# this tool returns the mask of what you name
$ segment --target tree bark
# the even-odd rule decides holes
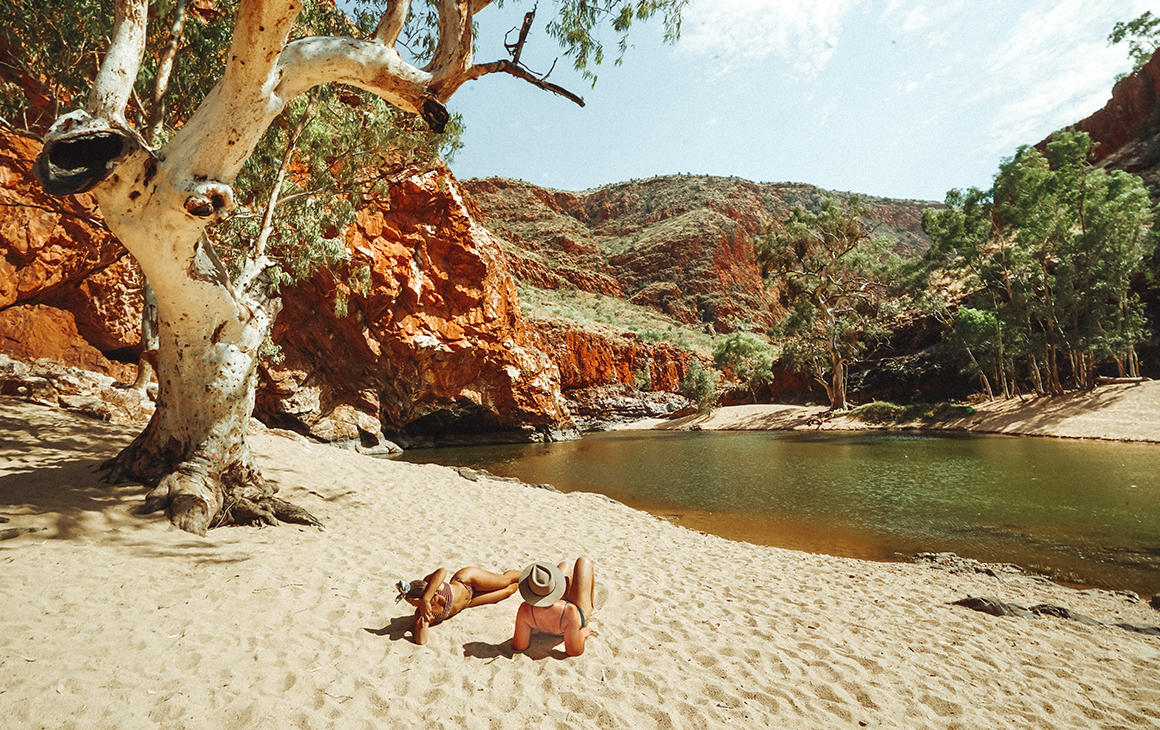
[[[148,281],[142,274],[142,286],[143,304],[141,320],[141,342],[142,352],[138,360],[138,371],[133,388],[144,394],[147,390],[156,368],[158,346],[157,325],[158,316],[156,298]]]
[[[836,350],[831,353],[832,359],[831,386],[830,385],[831,411],[844,411],[848,409],[846,394],[846,361]]]

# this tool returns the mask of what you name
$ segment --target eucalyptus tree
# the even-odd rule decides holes
[[[714,349],[712,353],[715,365],[721,369],[729,369],[750,392],[751,396],[756,399],[756,389],[762,385],[773,381],[773,351],[769,342],[750,332],[734,332],[722,340]]]
[[[1122,375],[1139,375],[1135,345],[1148,335],[1142,305],[1132,288],[1132,277],[1141,273],[1156,243],[1151,230],[1153,210],[1142,180],[1126,172],[1096,168],[1090,163],[1091,141],[1087,133],[1059,132],[1047,143],[1045,152],[1025,146],[1002,164],[990,191],[950,192],[946,209],[924,211],[923,226],[933,243],[931,254],[941,267],[965,273],[972,307],[992,312],[994,361],[1004,395],[1014,392],[1014,374],[1023,372],[1037,392],[1062,393],[1065,371],[1076,388],[1094,386],[1095,367],[1101,361],[1115,361]],[[978,340],[979,318],[962,321],[972,334],[960,333],[965,341]]]
[[[1116,23],[1107,39],[1109,46],[1127,42],[1130,56],[1134,65],[1134,70],[1140,68],[1146,64],[1160,47],[1160,17],[1153,15],[1151,11],[1146,11],[1135,19]]]
[[[890,335],[883,323],[902,262],[885,238],[875,238],[865,221],[870,209],[858,195],[843,200],[828,196],[815,212],[796,206],[783,223],[775,224],[758,244],[757,258],[769,283],[779,286],[789,314],[774,329],[774,339],[780,341],[784,361],[807,372],[826,389],[832,410],[846,410],[848,365],[863,354],[870,343]]]
[[[244,436],[253,405],[256,365],[272,319],[275,262],[267,248],[251,245],[225,262],[206,234],[207,228],[229,218],[247,192],[237,185],[242,168],[258,147],[265,131],[293,101],[326,83],[348,84],[383,99],[399,114],[420,119],[435,134],[443,132],[450,118],[444,103],[465,83],[495,72],[529,78],[527,70],[507,58],[482,64],[473,61],[474,16],[492,4],[487,0],[432,0],[429,13],[413,12],[409,0],[360,4],[374,9],[375,25],[324,34],[298,23],[305,10],[299,0],[237,0],[231,19],[230,42],[220,58],[204,58],[206,75],[219,77],[183,124],[158,146],[151,145],[128,119],[150,32],[149,0],[116,0],[110,39],[84,107],[60,116],[47,132],[36,170],[47,192],[62,195],[92,189],[107,224],[138,261],[155,292],[159,311],[158,396],[156,412],[143,433],[115,459],[112,478],[140,480],[150,486],[146,508],[168,508],[171,521],[181,529],[200,534],[224,518],[274,521],[277,517],[314,520],[277,498],[261,476]],[[661,14],[674,38],[685,0],[564,0],[556,5],[565,49],[582,68],[601,59],[600,27],[608,25],[623,37],[632,21]],[[428,27],[431,51],[423,61],[408,62],[396,48],[401,36]],[[318,217],[327,215],[327,205],[316,205]]]

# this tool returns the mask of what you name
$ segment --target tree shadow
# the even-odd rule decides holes
[[[827,411],[826,407],[771,404],[763,404],[751,406],[733,406],[728,411],[728,425],[719,425],[724,413],[703,413],[693,414],[651,426],[651,430],[673,430],[677,431],[711,429],[734,430],[793,430],[812,426],[817,428]]]
[[[1085,415],[1102,412],[1113,414],[1116,405],[1127,396],[1129,389],[1140,388],[1143,384],[1128,385],[1104,385],[1089,391],[1070,391],[1060,395],[1033,395],[1005,400],[997,400],[979,404],[974,415],[947,422],[947,425],[964,425],[971,430],[982,432],[1017,432],[1021,433],[1050,432],[1060,429],[1065,422]]]
[[[77,458],[70,460],[60,459],[42,467],[26,466],[0,476],[0,515],[8,517],[13,527],[38,527],[51,539],[70,539],[78,537],[88,529],[85,525],[99,513],[107,522],[146,524],[154,520],[166,519],[162,513],[154,516],[136,514],[133,509],[143,502],[144,488],[141,484],[110,485],[101,481],[98,470],[104,460]]]
[[[118,426],[13,398],[2,398],[0,421],[0,515],[8,517],[13,527],[41,528],[50,539],[69,539],[83,533],[85,524],[98,514],[108,523],[147,523],[149,519],[131,514],[130,507],[143,496],[144,488],[139,484],[110,485],[101,481],[100,467],[132,441],[140,426]]]

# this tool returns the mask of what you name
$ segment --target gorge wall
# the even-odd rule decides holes
[[[324,271],[282,293],[283,307],[274,325],[273,340],[281,348],[282,360],[262,364],[256,415],[272,425],[291,428],[327,441],[346,442],[368,450],[389,449],[388,436],[404,443],[421,443],[437,437],[467,440],[486,432],[488,439],[539,440],[571,436],[575,426],[560,395],[559,372],[520,313],[515,288],[496,240],[473,220],[471,209],[448,172],[441,170],[396,184],[388,201],[359,212],[357,225],[345,234],[350,261],[332,273]],[[140,350],[141,287],[133,260],[103,225],[91,194],[57,199],[44,195],[30,170],[40,144],[0,130],[0,353],[25,361],[42,358],[132,383]],[[343,284],[350,270],[367,266],[371,271],[370,287],[352,292]],[[347,312],[337,316],[335,302],[340,296],[347,301]]]
[[[0,130],[0,351],[21,359],[48,358],[131,382],[137,369],[117,358],[135,361],[140,345],[140,315],[142,302],[135,264],[120,244],[104,226],[90,193],[60,198],[45,195],[30,172],[32,160],[39,151],[40,143]]]
[[[1094,161],[1105,167],[1127,171],[1141,176],[1149,186],[1154,200],[1160,200],[1160,53],[1157,53],[1141,68],[1119,80],[1114,86],[1109,100],[1104,107],[1066,129],[1087,132],[1095,144]],[[1042,150],[1049,140],[1045,138],[1035,146]]]
[[[378,206],[363,208],[345,239],[350,259],[332,271],[323,270],[287,292],[272,335],[285,357],[280,363],[265,363],[256,414],[265,421],[307,432],[325,440],[376,440],[375,425],[382,423],[386,436],[405,445],[492,440],[551,440],[574,427],[560,396],[559,371],[541,349],[520,312],[515,286],[496,240],[472,219],[471,209],[448,172],[441,170],[402,180]],[[343,284],[352,269],[370,269],[371,281],[364,293]],[[334,313],[337,298],[347,301],[345,314]]]

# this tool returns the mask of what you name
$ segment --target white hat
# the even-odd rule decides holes
[[[566,584],[562,571],[555,565],[546,562],[538,561],[527,566],[521,573],[519,583],[519,590],[524,601],[534,606],[542,607],[554,604],[564,595]]]

